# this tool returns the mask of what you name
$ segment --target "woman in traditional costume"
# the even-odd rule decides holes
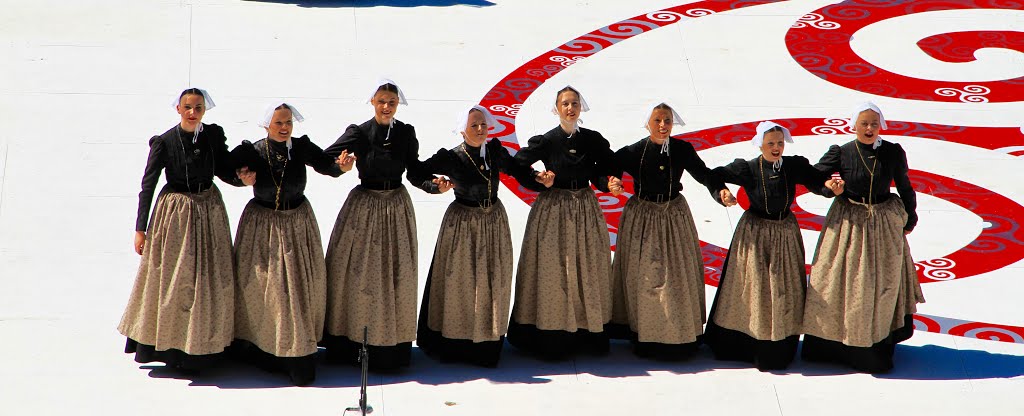
[[[798,223],[790,209],[796,197],[796,185],[800,184],[818,193],[831,177],[813,168],[805,157],[798,156],[782,156],[786,143],[793,143],[789,130],[773,122],[766,121],[759,124],[751,141],[760,151],[760,156],[749,160],[738,159],[727,165],[713,169],[714,173],[726,182],[742,186],[751,203],[737,223],[705,330],[705,340],[718,359],[751,362],[761,371],[785,369],[795,356],[801,329],[806,282],[804,245]],[[712,192],[720,202],[728,207],[731,193],[724,199]]]
[[[700,344],[705,316],[704,268],[698,236],[689,205],[682,193],[681,175],[687,171],[698,181],[710,188],[725,189],[724,184],[716,178],[687,141],[671,139],[672,124],[684,125],[680,117],[668,104],[661,103],[651,108],[644,121],[650,136],[616,151],[615,159],[618,170],[608,184],[613,194],[622,194],[622,172],[632,175],[635,191],[624,208],[620,219],[615,258],[612,269],[615,306],[614,324],[609,326],[609,332],[633,341],[635,355],[666,360],[685,359],[692,355]]]
[[[504,173],[524,181],[535,181],[532,169],[518,164],[499,140],[488,140],[488,128],[501,126],[486,108],[476,105],[459,113],[455,130],[464,140],[452,149],[441,149],[423,163],[430,172],[447,176],[454,184],[455,201],[450,204],[442,221],[420,308],[417,345],[428,354],[437,356],[443,361],[459,361],[490,367],[497,366],[507,330],[512,283],[512,243],[506,211],[498,197],[499,173]]]
[[[832,145],[815,167],[827,174],[838,173],[841,179],[829,183],[838,196],[830,207],[817,244],[804,309],[802,358],[813,361],[829,361],[841,363],[860,371],[872,373],[886,372],[892,368],[895,345],[911,337],[913,333],[912,315],[924,300],[906,237],[917,225],[916,194],[909,179],[906,153],[900,144],[881,139],[878,132],[887,128],[881,109],[871,103],[863,103],[855,109],[850,120],[856,139],[840,146]],[[894,182],[899,196],[890,192],[890,184]]]
[[[138,363],[163,362],[169,367],[196,372],[212,363],[233,339],[234,271],[232,265],[232,246],[228,219],[221,194],[213,181],[214,175],[233,186],[243,186],[230,160],[223,129],[218,125],[201,123],[205,112],[215,106],[208,92],[191,87],[180,94],[175,106],[181,121],[162,134],[152,137],[139,199],[134,248],[142,257],[135,283],[118,329],[127,339],[125,353],[134,353]],[[163,171],[167,184],[161,189],[151,219],[149,214],[155,189]]]
[[[282,102],[276,102],[268,106],[259,124],[267,131],[267,137],[256,142],[244,141],[232,151],[232,158],[243,171],[255,173],[254,196],[246,206],[241,216],[235,241],[236,294],[235,333],[244,355],[268,370],[286,372],[295,385],[306,385],[314,381],[317,346],[322,337],[326,304],[326,270],[319,227],[313,211],[304,193],[307,180],[306,165],[320,173],[335,177],[352,168],[354,158],[344,153],[337,159],[328,155],[306,136],[292,137],[293,123],[303,121],[303,117],[293,105]]]
[[[374,107],[375,117],[359,125],[350,125],[338,140],[325,151],[333,157],[347,152],[355,155],[360,182],[350,193],[338,215],[327,250],[327,312],[323,345],[328,349],[328,361],[356,364],[365,329],[367,334],[369,365],[371,370],[392,371],[410,365],[411,343],[416,337],[416,312],[418,281],[416,220],[411,199],[402,182],[403,172],[413,185],[429,193],[441,193],[450,189],[450,182],[436,178],[418,160],[419,144],[413,126],[394,119],[399,104],[407,104],[404,94],[392,80],[382,80],[375,88],[368,102]]]
[[[560,124],[545,134],[532,137],[514,157],[524,166],[530,166],[537,161],[543,161],[547,171],[536,174],[541,181],[553,181],[553,186],[546,188],[535,181],[520,181],[523,186],[540,192],[532,207],[528,218],[518,265],[515,298],[507,338],[511,344],[532,354],[549,359],[565,358],[579,351],[601,354],[607,353],[609,342],[603,328],[611,319],[612,306],[610,241],[606,222],[591,184],[607,193],[608,177],[614,169],[609,142],[599,132],[579,127],[579,115],[590,108],[577,90],[568,86],[557,92],[553,110],[560,118]]]

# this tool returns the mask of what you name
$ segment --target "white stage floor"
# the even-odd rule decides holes
[[[554,91],[569,83],[582,91],[593,110],[583,115],[587,127],[602,132],[616,149],[646,136],[641,126],[650,105],[664,100],[675,107],[688,124],[675,134],[694,143],[710,167],[758,154],[746,141],[757,122],[771,118],[792,128],[796,141],[785,150],[816,160],[829,145],[852,139],[837,123],[857,101],[879,103],[891,125],[882,135],[906,148],[919,198],[920,225],[909,237],[928,303],[920,305],[915,337],[896,348],[896,370],[878,377],[798,360],[786,371],[769,373],[714,359],[706,348],[692,361],[668,364],[634,358],[626,343],[615,343],[609,356],[552,363],[533,360],[507,345],[498,369],[441,364],[414,349],[413,366],[399,375],[371,376],[370,401],[377,415],[660,414],[853,415],[867,414],[1024,415],[1024,281],[1024,188],[1018,176],[1024,165],[1024,2],[1002,0],[886,1],[700,1],[681,5],[681,1],[391,0],[339,1],[146,0],[0,1],[0,173],[0,414],[337,415],[357,401],[359,378],[356,368],[321,366],[313,387],[293,388],[284,377],[233,363],[192,378],[133,361],[116,329],[140,261],[130,245],[148,139],[178,122],[170,103],[185,86],[208,88],[218,105],[203,120],[225,127],[229,146],[266,135],[255,123],[270,99],[286,98],[308,118],[295,131],[326,147],[348,126],[373,116],[366,100],[381,75],[397,80],[411,102],[396,117],[417,127],[423,158],[459,142],[451,131],[457,110],[481,102],[502,118],[505,131],[496,135],[512,147],[558,122],[549,111]],[[711,282],[742,208],[720,208],[688,175],[683,183],[703,242]],[[453,196],[410,191],[417,211],[421,292],[442,214]],[[358,178],[311,175],[307,193],[327,237],[343,200]],[[831,201],[809,195],[798,198],[808,257],[812,255],[818,222]],[[529,207],[516,192],[502,188],[517,256]],[[252,190],[221,186],[233,226]],[[621,200],[604,199],[613,230]]]

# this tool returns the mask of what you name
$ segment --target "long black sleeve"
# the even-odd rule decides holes
[[[590,179],[592,184],[599,190],[603,192],[610,192],[608,185],[608,177],[613,175],[616,171],[615,153],[610,148],[610,143],[599,133],[595,132],[600,139],[589,151],[593,153],[593,157],[595,161],[594,174]]]
[[[537,182],[535,178],[537,171],[532,168],[533,164],[542,159],[546,151],[545,146],[546,141],[542,134],[529,138],[527,146],[520,149],[514,157],[515,161],[524,169],[529,169],[531,180],[525,180],[525,178],[516,178],[524,188],[537,192],[543,192],[549,189],[542,184]]]
[[[436,183],[432,182],[436,178],[423,164],[418,158],[418,148],[419,144],[413,126],[407,125],[409,131],[409,135],[406,139],[407,147],[405,154],[406,176],[411,184],[431,194],[439,194],[440,192]]]
[[[918,221],[918,216],[916,212],[916,191],[914,190],[909,178],[909,168],[904,149],[898,144],[893,144],[895,151],[895,155],[890,159],[893,166],[892,174],[896,187],[904,206],[908,219],[904,229],[911,232],[915,228]]]
[[[840,146],[836,145],[831,145],[824,155],[820,158],[818,163],[813,167],[829,177],[833,174],[840,172],[842,164],[842,154]],[[818,188],[818,192],[814,192],[827,198],[831,198],[835,196],[833,192],[822,183]]]
[[[703,160],[699,156],[696,151],[690,143],[683,141],[679,141],[685,144],[685,146],[679,146],[682,148],[683,166],[686,171],[690,173],[693,178],[706,187],[711,188],[723,189],[725,185],[723,181],[707,167]]]
[[[155,190],[157,184],[160,176],[165,166],[166,155],[166,151],[164,142],[160,136],[155,136],[150,139],[149,144],[150,148],[144,173],[142,180],[139,196],[136,226],[136,231],[147,231],[150,211]]]
[[[243,182],[238,177],[236,173],[237,163],[231,158],[223,131],[220,126],[212,125],[208,128],[214,128],[219,131],[219,134],[215,134],[208,136],[209,144],[213,154],[215,170],[215,175],[225,183],[237,187],[245,186]]]
[[[303,142],[303,157],[306,165],[311,167],[317,172],[321,174],[333,177],[339,177],[344,173],[336,162],[336,158],[329,155],[322,149],[310,140],[308,136],[305,135],[297,139]]]
[[[750,172],[748,161],[741,159],[736,159],[728,164],[712,169],[712,173],[718,177],[723,183],[730,183],[744,187],[749,187],[752,183],[752,176]],[[720,192],[722,188],[714,185],[718,184],[712,184],[712,186],[706,186],[714,200],[724,206]]]

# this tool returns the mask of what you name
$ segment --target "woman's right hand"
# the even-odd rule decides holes
[[[146,237],[146,233],[142,231],[136,231],[134,239],[134,247],[137,254],[141,255],[143,251],[145,243]]]

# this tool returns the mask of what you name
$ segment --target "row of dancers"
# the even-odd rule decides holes
[[[514,156],[487,132],[497,121],[482,105],[461,112],[455,129],[464,140],[421,161],[414,127],[393,118],[406,99],[394,81],[381,80],[370,97],[374,118],[348,127],[338,140],[323,150],[307,137],[292,137],[293,123],[304,121],[296,106],[280,101],[269,106],[260,122],[268,137],[228,149],[222,127],[201,120],[215,104],[204,89],[185,89],[175,105],[182,122],[152,139],[139,202],[134,248],[143,258],[119,329],[137,362],[163,362],[172,367],[195,372],[228,353],[272,371],[285,372],[297,386],[314,382],[318,347],[326,347],[328,363],[355,363],[366,327],[371,370],[394,370],[409,366],[413,340],[424,352],[441,360],[497,367],[504,342],[544,359],[564,359],[578,353],[606,354],[610,339],[629,339],[637,355],[659,359],[685,359],[706,342],[718,359],[748,361],[761,370],[786,368],[792,361],[803,333],[803,359],[836,362],[867,373],[891,370],[894,346],[912,335],[911,316],[923,299],[905,236],[917,223],[915,196],[902,147],[877,135],[886,125],[880,108],[868,102],[858,107],[849,121],[857,139],[829,149],[817,164],[782,152],[792,139],[787,128],[771,122],[761,122],[752,141],[761,154],[710,169],[687,141],[670,139],[673,126],[683,124],[680,115],[664,102],[653,107],[644,123],[651,135],[614,152],[602,134],[579,126],[579,115],[590,109],[580,92],[569,86],[557,92],[553,108],[560,125],[532,138]],[[687,171],[724,207],[737,204],[726,183],[742,186],[752,202],[737,224],[710,314],[706,314],[703,263],[694,222],[679,179]],[[401,177],[428,193],[455,191],[440,228],[417,319],[417,238],[413,206]],[[361,183],[351,190],[336,220],[324,258],[317,220],[304,193],[307,166],[335,178],[356,168]],[[808,287],[800,231],[791,209],[798,183],[824,197],[834,197],[816,248]],[[525,188],[539,192],[527,219],[513,293],[512,243],[506,211],[497,196],[500,172],[513,177]],[[614,261],[604,218],[593,188],[621,196],[625,173],[632,177],[634,190],[622,212]],[[252,186],[254,196],[242,212],[233,244],[224,204],[213,176],[233,186]],[[167,182],[149,213],[161,171]],[[536,161],[544,162],[544,172],[532,168]]]

